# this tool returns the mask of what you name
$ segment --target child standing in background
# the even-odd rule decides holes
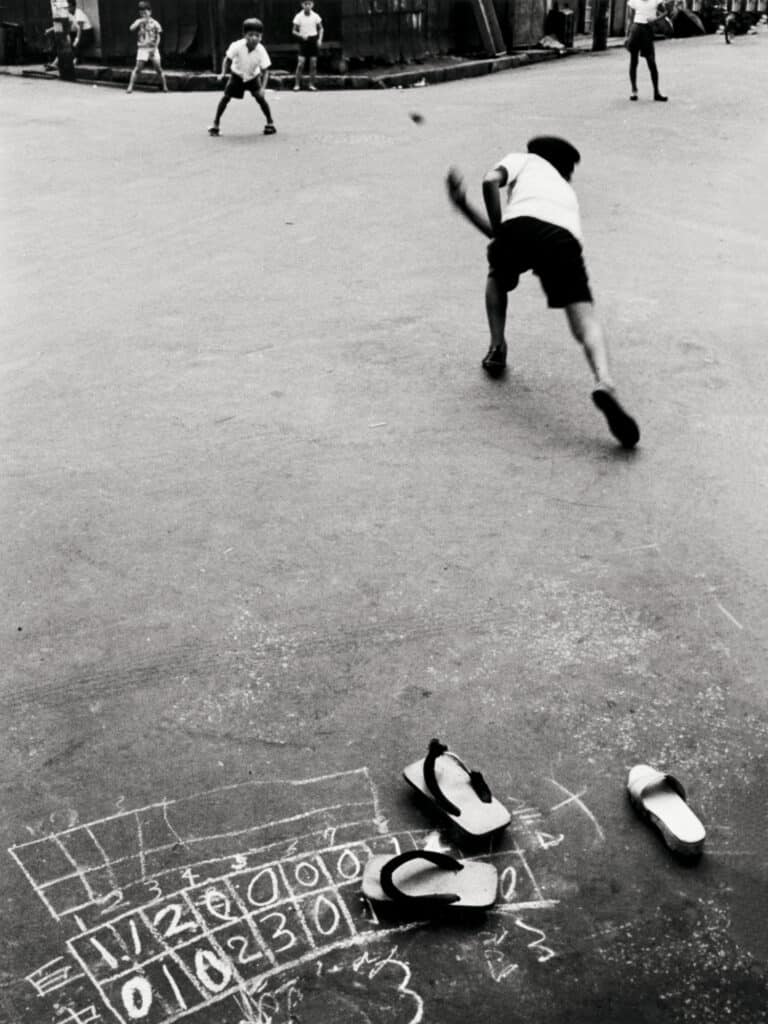
[[[292,33],[299,41],[299,54],[296,67],[294,91],[300,91],[302,75],[304,70],[306,60],[309,60],[309,91],[316,91],[315,83],[319,50],[322,45],[324,29],[322,19],[313,9],[313,0],[303,0],[302,10],[297,13],[293,20],[292,27]]]
[[[137,74],[144,66],[151,65],[159,75],[163,92],[168,92],[167,84],[160,60],[159,46],[162,27],[156,20],[151,17],[151,8],[149,2],[140,2],[138,6],[139,16],[131,25],[129,31],[137,31],[137,53],[136,64],[131,74],[128,86],[127,93],[132,93]]]

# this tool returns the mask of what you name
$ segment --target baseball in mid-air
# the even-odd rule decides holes
[[[423,124],[425,119],[424,119],[423,115],[415,111],[411,111],[409,114],[410,119],[416,124]]]

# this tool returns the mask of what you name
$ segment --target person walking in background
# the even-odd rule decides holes
[[[250,93],[259,105],[266,119],[264,134],[269,135],[276,133],[269,105],[265,97],[271,61],[267,51],[261,42],[263,31],[263,25],[260,19],[245,19],[242,26],[243,37],[230,45],[224,56],[220,78],[229,77],[224,94],[217,107],[215,118],[207,132],[212,136],[218,136],[220,132],[220,120],[231,99],[241,100],[246,92]]]
[[[638,101],[637,70],[640,56],[644,57],[647,63],[654,91],[653,100],[660,102],[666,102],[668,98],[659,91],[659,76],[655,58],[654,31],[653,24],[659,16],[658,11],[660,5],[658,0],[628,0],[629,24],[626,45],[630,55],[629,75],[631,86],[630,100]]]
[[[132,93],[138,72],[144,67],[151,64],[159,75],[163,92],[168,92],[167,84],[161,63],[159,48],[162,26],[151,15],[151,5],[147,2],[140,2],[138,6],[139,16],[130,26],[128,30],[137,32],[137,53],[136,64],[130,76],[127,93]]]
[[[313,10],[313,0],[303,0],[302,9],[295,15],[292,25],[292,33],[299,41],[299,53],[296,66],[294,91],[301,91],[301,82],[306,60],[309,59],[309,91],[317,91],[315,86],[318,53],[322,45],[324,29],[322,20],[318,13]]]
[[[87,16],[81,8],[77,7],[76,0],[68,0],[67,4],[69,21],[69,27],[68,32],[73,53],[73,61],[76,65],[79,53],[89,44],[92,34],[92,26]],[[52,27],[46,30],[46,35],[51,34],[53,38],[54,55],[52,61],[45,66],[49,70],[56,70],[58,66],[58,58],[56,53],[55,36],[55,29]]]

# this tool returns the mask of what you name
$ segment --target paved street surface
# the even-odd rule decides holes
[[[422,89],[272,96],[278,135],[265,138],[255,103],[231,103],[217,140],[206,135],[217,97],[208,93],[162,95],[18,78],[0,79],[3,156],[2,500],[3,572],[0,1020],[14,1024],[188,1021],[192,1024],[529,1024],[756,1024],[768,1020],[767,892],[768,390],[765,169],[767,36],[666,41],[657,50],[667,105],[653,104],[644,66],[639,104],[630,104],[624,50]],[[484,240],[448,208],[442,177],[455,162],[480,203],[480,179],[495,159],[538,133],[567,134],[583,152],[577,175],[592,286],[611,340],[621,393],[643,429],[636,453],[618,450],[590,399],[590,377],[560,313],[548,310],[535,278],[526,279],[511,302],[511,370],[500,383],[484,378]],[[501,876],[497,906],[480,920],[408,921],[371,916],[359,898],[360,866],[373,854],[429,844],[494,862]],[[500,838],[470,850],[412,795],[400,775],[436,735],[480,771],[514,817]],[[676,774],[707,829],[705,855],[693,867],[677,861],[625,798],[627,768],[645,762]]]

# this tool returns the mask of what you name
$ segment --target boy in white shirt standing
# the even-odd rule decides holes
[[[596,317],[582,254],[580,214],[576,195],[569,182],[581,155],[570,143],[557,137],[541,136],[529,140],[526,153],[510,153],[497,163],[483,179],[483,194],[487,217],[468,202],[461,176],[452,168],[446,181],[451,202],[471,223],[492,240],[488,248],[489,269],[486,287],[486,309],[491,338],[489,350],[481,364],[490,377],[502,376],[506,367],[507,347],[505,334],[508,293],[516,288],[521,274],[529,270],[538,276],[551,308],[564,308],[573,336],[581,345],[596,382],[591,399],[604,414],[611,432],[624,448],[633,448],[639,440],[639,427],[618,402],[610,370],[608,353],[601,323]]]
[[[295,15],[292,25],[292,33],[299,41],[299,54],[296,67],[294,91],[300,91],[302,77],[306,60],[309,60],[310,91],[316,91],[315,83],[317,67],[317,56],[322,45],[324,29],[322,19],[313,9],[313,0],[302,0],[302,10]]]
[[[654,91],[653,99],[658,102],[666,102],[668,97],[660,93],[659,86],[659,76],[655,58],[654,30],[653,23],[658,19],[659,0],[628,0],[627,7],[629,14],[629,22],[626,46],[630,54],[629,74],[631,86],[630,101],[638,101],[637,78],[637,70],[640,56],[644,57],[647,63]]]
[[[262,44],[263,24],[259,19],[254,18],[243,21],[243,37],[230,45],[224,56],[220,78],[229,77],[224,94],[218,105],[213,123],[208,129],[210,136],[218,136],[220,132],[220,120],[231,99],[241,100],[246,92],[250,93],[259,105],[266,119],[264,135],[276,134],[276,128],[273,122],[270,108],[265,97],[271,63],[268,53]]]

